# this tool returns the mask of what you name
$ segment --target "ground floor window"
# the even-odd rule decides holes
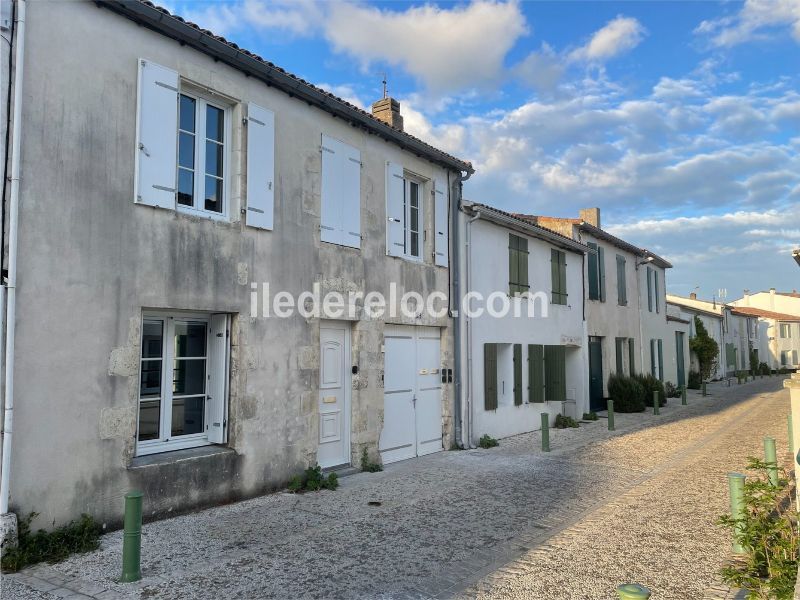
[[[142,323],[142,332],[139,403],[137,435],[137,455],[149,454],[225,441],[227,384],[229,353],[229,316],[224,314],[166,313],[144,313]]]

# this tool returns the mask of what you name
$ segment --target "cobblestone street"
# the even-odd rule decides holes
[[[713,384],[706,399],[690,391],[688,407],[673,398],[660,414],[616,415],[617,432],[607,432],[605,419],[576,429],[551,431],[552,453],[542,454],[538,432],[502,441],[499,449],[444,452],[390,466],[382,473],[345,476],[338,491],[296,496],[282,493],[145,525],[143,535],[143,581],[126,585],[116,583],[121,566],[121,531],[104,535],[101,550],[53,565],[42,565],[2,578],[2,598],[389,598],[613,598],[616,584],[631,581],[649,586],[657,599],[702,598],[716,583],[718,570],[728,557],[729,535],[713,523],[727,508],[726,472],[743,469],[748,455],[761,455],[763,435],[775,436],[781,460],[786,460],[786,416],[789,409],[788,392],[781,388],[782,378],[773,377],[740,385]]]

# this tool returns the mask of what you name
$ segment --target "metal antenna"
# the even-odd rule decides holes
[[[382,82],[383,86],[383,99],[387,99],[387,79],[385,71],[383,74],[383,78]]]

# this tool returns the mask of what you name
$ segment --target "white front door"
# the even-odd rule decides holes
[[[348,324],[330,323],[322,323],[320,330],[320,370],[319,405],[319,443],[317,461],[320,466],[324,468],[350,464],[350,329]]]
[[[405,326],[386,326],[384,338],[384,423],[380,438],[379,449],[384,463],[390,463],[442,450],[441,372],[440,363],[440,333],[438,328]]]

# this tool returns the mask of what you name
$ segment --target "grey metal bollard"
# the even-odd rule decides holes
[[[687,405],[687,389],[686,385],[683,385],[681,389],[681,402],[683,406]]]
[[[607,400],[608,425],[608,431],[615,431],[614,414],[614,403],[612,399]]]
[[[541,418],[542,444],[542,452],[550,452],[549,427],[549,415],[546,413],[542,413]]]
[[[653,391],[653,414],[655,415],[659,415],[660,413],[660,396],[658,391],[656,390],[657,391]]]

